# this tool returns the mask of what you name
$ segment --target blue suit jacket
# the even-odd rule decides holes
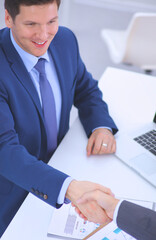
[[[123,201],[120,206],[119,209],[117,220],[117,225],[123,230],[134,237],[139,240],[156,240],[156,212],[146,208],[140,206],[129,202],[127,201]]]
[[[48,160],[46,156],[47,147],[45,126],[39,99],[38,95],[31,79],[20,57],[13,46],[10,39],[9,29],[6,28],[0,31],[0,235],[2,234],[24,200],[28,192],[31,192],[38,197],[55,207],[59,207],[57,204],[57,198],[63,183],[67,175],[47,165]],[[53,58],[58,76],[62,95],[62,105],[61,118],[58,139],[59,144],[68,131],[69,125],[69,117],[71,108],[73,103],[79,110],[79,115],[87,135],[89,136],[92,130],[99,126],[107,126],[113,129],[114,133],[118,130],[108,113],[107,106],[101,99],[101,93],[97,87],[97,83],[87,71],[80,57],[77,42],[75,36],[70,30],[60,27],[58,32],[50,45],[49,50]]]

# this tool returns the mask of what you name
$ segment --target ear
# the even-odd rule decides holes
[[[12,18],[6,9],[5,10],[5,23],[8,28],[12,28],[13,23],[13,19]]]

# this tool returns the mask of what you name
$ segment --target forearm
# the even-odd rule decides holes
[[[99,88],[98,85],[98,81],[94,80],[92,76],[87,70],[84,65],[79,55],[78,56],[77,78],[76,88],[75,90],[76,94],[74,100],[74,105],[78,108],[79,112],[80,119],[83,125],[87,135],[89,137],[93,129],[94,129],[101,126],[105,126],[111,128],[114,134],[118,131],[118,130],[113,120],[109,114],[108,110],[108,106],[107,103],[102,100],[102,93]]]
[[[64,181],[68,176],[65,174],[55,169],[41,161],[40,161],[35,157],[28,153],[24,146],[16,144],[9,143],[2,146],[0,152],[0,173],[8,182],[8,180],[14,184],[15,184],[27,191],[32,193],[49,204],[55,207],[57,206],[57,199],[61,188]],[[43,195],[47,195],[47,199],[43,199]]]
[[[127,201],[123,201],[121,204],[121,206],[119,208],[117,220],[117,224],[120,228],[134,237],[138,239],[145,240],[155,240],[156,236],[156,212],[138,205],[132,203]]]

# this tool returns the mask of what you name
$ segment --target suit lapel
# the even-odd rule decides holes
[[[10,33],[8,29],[6,29],[6,30],[4,33],[4,39],[3,43],[2,43],[5,54],[10,64],[10,66],[12,70],[16,76],[18,80],[23,86],[30,96],[38,111],[42,118],[43,120],[43,116],[41,107],[38,95],[36,90],[31,79],[29,74],[26,69],[23,62],[12,44],[11,40],[10,39]]]

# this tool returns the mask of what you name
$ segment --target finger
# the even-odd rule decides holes
[[[109,153],[114,153],[116,150],[116,143],[114,138],[113,141],[112,140],[111,145],[109,149],[108,148]]]
[[[111,189],[99,184],[97,187],[97,190],[99,190],[109,195],[114,196],[113,191],[112,193]]]
[[[116,152],[116,141],[114,141],[112,148],[111,152],[112,150],[112,153],[114,153]]]
[[[86,216],[80,211],[78,207],[75,207],[75,211],[79,216],[85,220],[87,220]]]
[[[88,201],[96,200],[95,197],[95,195],[93,191],[91,192],[90,192],[83,194],[83,196],[79,198],[76,202],[78,204],[83,204],[87,202]]]
[[[88,207],[86,208],[85,206],[85,212],[86,212],[85,214],[89,222],[90,221],[95,223],[99,223],[102,224],[108,221],[108,217],[109,218],[106,213],[104,209],[100,207],[98,203],[94,201],[90,201],[92,202],[89,202],[85,204]]]
[[[82,195],[76,202],[77,204],[84,203],[88,201],[92,201],[93,200],[97,201],[98,199],[98,197],[100,193],[100,191],[104,193],[113,197],[115,196],[110,189],[105,187],[101,185],[98,185],[96,190],[88,192]]]
[[[79,216],[81,213],[81,212],[77,206],[75,209],[75,211]]]
[[[101,148],[99,154],[107,154],[111,152],[111,143],[110,142],[108,142],[106,140],[103,140],[103,142],[101,146]],[[104,146],[103,144],[105,144]],[[105,145],[106,145],[106,146]]]
[[[87,217],[86,217],[81,213],[80,212],[79,216],[86,221],[88,220]]]
[[[92,149],[94,145],[94,138],[92,137],[90,137],[88,141],[87,148],[86,147],[87,152],[87,156],[90,156],[92,152]]]
[[[111,190],[111,189],[107,187],[97,183],[89,182],[87,183],[89,183],[88,186],[90,185],[90,189],[89,187],[85,190],[83,194],[86,192],[90,192],[94,191],[99,190],[108,194],[109,195],[114,195]]]
[[[92,151],[93,156],[94,155],[99,154],[101,147],[102,142],[102,138],[99,137],[98,139],[97,137],[94,143],[94,144]]]
[[[114,153],[116,150],[116,142],[114,136],[113,135],[111,136],[104,137],[106,138],[103,140],[103,143],[107,144],[107,146],[104,146],[102,145],[100,153],[101,154],[107,153],[105,154]]]
[[[76,207],[76,206],[73,202],[71,203],[72,207]]]
[[[111,152],[112,150],[113,143],[114,141],[114,137],[111,136],[113,135],[105,135],[102,140],[101,147],[99,154],[104,154],[113,153]]]

